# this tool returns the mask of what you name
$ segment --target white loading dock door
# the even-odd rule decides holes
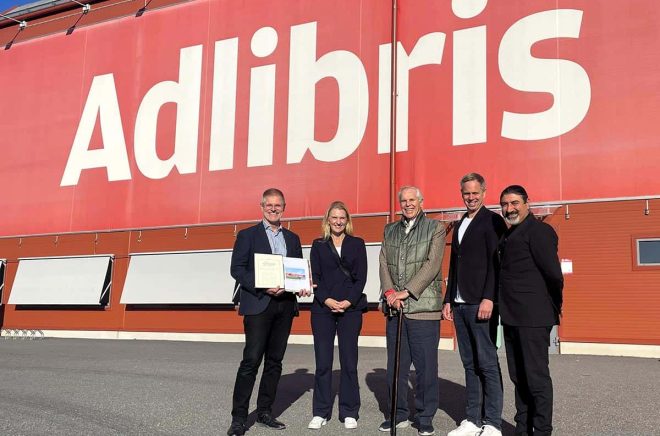
[[[18,268],[9,298],[8,304],[27,305],[100,305],[110,288],[111,283],[113,255],[99,255],[94,256],[59,257],[39,258],[23,258],[18,260]]]
[[[140,305],[197,304],[233,304],[232,299],[235,281],[230,274],[232,250],[217,250],[211,251],[148,253],[130,254],[127,276],[120,302],[121,304]],[[380,244],[367,245],[368,271],[365,291],[369,303],[378,303],[380,294],[379,265]],[[311,303],[314,297],[299,298],[300,303]],[[304,247],[303,257],[309,259],[310,247]]]
[[[230,267],[232,251],[228,250],[220,251],[206,251],[130,254],[130,258],[126,280],[120,302],[121,304],[144,305],[189,304],[231,304],[234,286],[234,281],[230,274]]]

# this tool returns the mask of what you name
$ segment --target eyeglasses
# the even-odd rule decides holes
[[[264,210],[275,211],[282,211],[283,209],[283,205],[277,204],[265,204],[261,206]]]

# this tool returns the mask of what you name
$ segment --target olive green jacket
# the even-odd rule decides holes
[[[389,289],[394,289],[398,291],[407,290],[411,296],[405,302],[404,313],[407,317],[415,319],[440,319],[442,307],[442,282],[441,266],[445,245],[445,227],[441,222],[428,218],[422,211],[417,217],[409,233],[405,233],[406,226],[404,219],[388,224],[385,228],[383,242],[380,255],[380,271],[381,289],[383,293]]]

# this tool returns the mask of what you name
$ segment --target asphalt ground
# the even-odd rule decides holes
[[[0,340],[0,435],[223,435],[229,426],[233,382],[244,344],[184,342],[60,339]],[[561,355],[551,355],[551,369],[555,390],[555,435],[660,435],[660,361],[656,359]],[[337,419],[336,401],[332,419],[321,430],[313,431],[306,428],[310,419],[314,368],[313,348],[309,345],[289,345],[273,413],[289,426],[283,431],[270,430],[254,425],[248,431],[248,436],[380,434],[377,429],[388,406],[385,372],[385,350],[380,348],[360,348],[359,367],[362,406],[358,430],[346,430]],[[457,352],[439,351],[440,406],[434,421],[437,435],[444,435],[462,419],[465,399],[463,372]],[[505,388],[503,434],[512,435],[514,410],[512,386],[507,376],[505,357],[501,355],[500,360],[504,374]],[[416,435],[416,430],[410,428],[399,430],[398,435]],[[255,393],[251,401],[254,409]],[[252,412],[250,423],[256,418]]]

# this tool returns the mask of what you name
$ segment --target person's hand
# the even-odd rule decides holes
[[[389,289],[383,293],[384,301],[389,307],[390,305],[389,301],[390,297],[390,296],[394,295],[396,291],[393,289]]]
[[[336,300],[332,298],[327,298],[324,302],[324,303],[331,311],[336,313],[341,312],[343,312],[343,309],[341,308],[340,303]]]
[[[297,294],[298,296],[303,297],[307,297],[311,295],[312,294],[311,290],[306,289],[302,289],[297,292]]]
[[[325,305],[332,310],[334,309],[337,302],[335,299],[331,298],[327,298],[324,302]]]
[[[493,309],[493,301],[488,299],[483,299],[480,304],[478,312],[477,317],[480,320],[487,320],[491,317]]]
[[[403,306],[403,300],[407,299],[410,295],[408,291],[404,289],[403,291],[386,292],[387,304],[396,309],[398,309]]]
[[[266,289],[266,293],[272,296],[278,296],[282,294],[285,290],[284,288],[276,287],[274,288],[270,288]]]
[[[351,305],[350,301],[346,300],[343,300],[338,303],[338,304],[341,308],[343,312],[344,311],[348,309]]]
[[[442,315],[444,319],[449,321],[453,321],[453,315],[450,303],[445,303],[442,310]]]

